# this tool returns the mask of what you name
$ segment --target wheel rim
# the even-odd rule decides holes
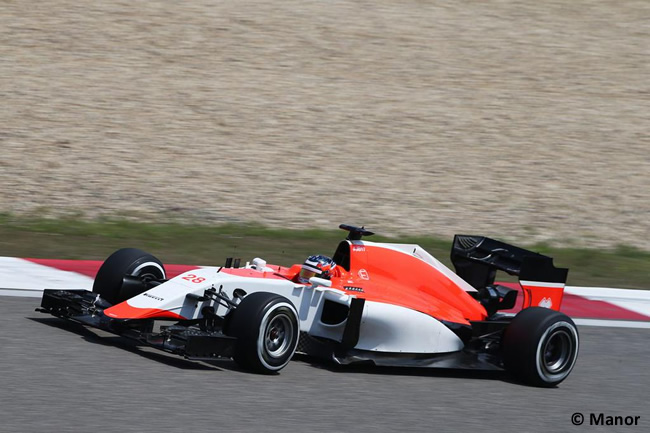
[[[558,330],[549,337],[543,349],[543,365],[545,370],[552,375],[560,373],[569,365],[573,348],[573,345],[570,334],[564,330]]]
[[[291,345],[293,333],[293,325],[292,321],[288,315],[282,313],[272,318],[268,323],[265,330],[264,346],[267,354],[271,357],[276,358],[280,358],[286,354],[291,349]]]
[[[565,378],[572,370],[577,358],[578,346],[578,338],[576,328],[567,322],[557,322],[548,328],[540,340],[537,351],[537,368],[540,378],[548,383],[557,383]]]

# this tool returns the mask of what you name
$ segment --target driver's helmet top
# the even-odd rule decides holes
[[[323,255],[312,255],[307,258],[303,264],[300,272],[298,276],[298,281],[305,284],[309,282],[309,278],[316,276],[320,278],[330,279],[333,271],[337,265],[331,258]]]

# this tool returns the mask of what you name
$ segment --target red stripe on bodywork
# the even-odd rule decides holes
[[[272,269],[278,268],[278,272],[261,272],[257,270],[246,268],[223,268],[219,271],[227,274],[250,278],[278,279],[284,280],[289,278],[278,274],[287,268],[282,268],[275,265],[271,265]]]
[[[94,278],[103,262],[102,261],[80,260],[63,260],[26,258],[27,261],[65,271],[74,272],[79,273]],[[188,271],[199,268],[198,266],[166,264],[164,266],[167,273],[167,278],[169,279]]]
[[[184,317],[176,313],[170,311],[152,308],[137,308],[130,305],[126,301],[104,310],[105,315],[112,318],[125,319],[139,319],[162,318],[181,320],[185,319]]]

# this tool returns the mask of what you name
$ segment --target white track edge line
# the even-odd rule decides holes
[[[582,326],[604,327],[617,328],[650,329],[650,322],[637,321],[615,320],[595,319],[577,318],[573,318],[573,320],[577,325]]]

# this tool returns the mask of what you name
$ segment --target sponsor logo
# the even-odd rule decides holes
[[[361,279],[368,280],[370,279],[367,270],[363,269],[361,269],[358,271],[358,275]]]
[[[163,301],[164,299],[165,298],[154,296],[148,293],[143,293],[143,297],[144,296],[160,301]]]
[[[352,249],[353,252],[363,252],[365,251],[365,247],[363,246],[353,246]]]
[[[363,288],[359,287],[349,286],[344,286],[344,289],[348,291],[360,292],[362,293],[364,292]]]
[[[551,298],[544,297],[538,304],[538,306],[551,309],[553,304]]]

